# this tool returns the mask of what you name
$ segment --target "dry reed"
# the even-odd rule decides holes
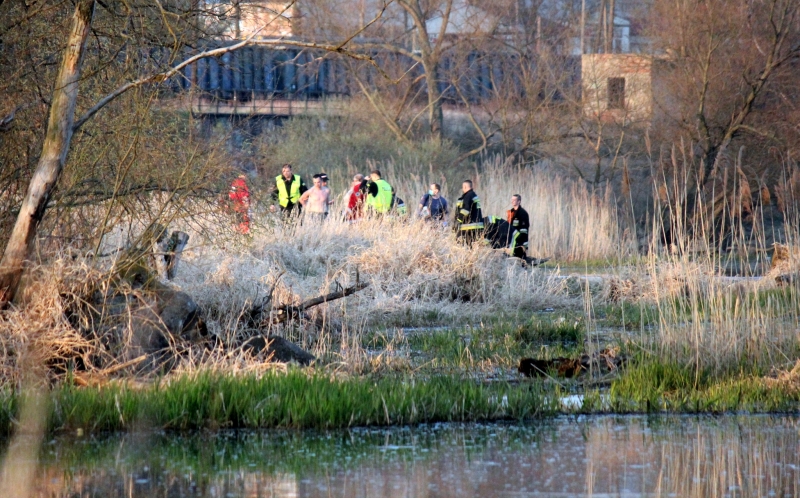
[[[671,243],[660,250],[654,238],[649,256],[638,267],[637,295],[626,295],[627,300],[655,303],[657,315],[656,327],[641,330],[640,345],[662,359],[694,366],[697,373],[728,374],[739,372],[764,372],[775,366],[792,367],[799,353],[800,338],[798,334],[800,299],[790,288],[779,289],[772,273],[759,277],[726,277],[723,270],[727,266],[746,269],[765,266],[769,234],[760,228],[770,206],[761,204],[754,206],[748,189],[743,186],[734,189],[728,206],[720,214],[712,215],[713,209],[703,205],[700,193],[694,201],[697,208],[690,216],[686,210],[686,201],[692,195],[687,191],[690,181],[675,180],[665,205],[656,199],[655,212],[671,212]],[[782,237],[790,242],[797,239],[796,226],[790,215],[784,222]],[[796,261],[789,257],[788,267],[779,271],[798,271]],[[653,234],[664,233],[657,217]],[[746,230],[743,219],[751,216],[752,229]],[[723,238],[720,230],[728,230]]]
[[[228,216],[198,203],[196,216],[170,217],[170,230],[183,230],[192,235],[175,280],[169,284],[190,294],[203,310],[210,333],[228,344],[255,332],[242,320],[246,310],[270,297],[273,304],[297,304],[306,299],[363,281],[371,285],[354,296],[313,309],[300,322],[267,331],[280,333],[321,355],[336,353],[345,364],[361,371],[366,360],[356,346],[363,332],[397,323],[441,325],[477,323],[486,317],[503,313],[522,314],[579,301],[567,296],[555,273],[526,269],[519,262],[481,244],[470,249],[457,242],[452,231],[414,219],[363,220],[355,224],[347,224],[334,214],[322,223],[288,222],[264,209],[269,202],[254,195],[253,229],[249,237],[234,233]],[[97,351],[97,345],[83,337],[65,317],[65,311],[76,302],[89,300],[122,251],[149,224],[146,219],[122,220],[115,229],[109,230],[98,253],[111,256],[97,259],[74,256],[50,260],[29,274],[31,299],[24,306],[3,316],[1,325],[12,332],[3,335],[8,351],[19,351],[19,342],[42,336],[57,358]],[[541,229],[531,238],[543,241],[551,236],[568,244],[568,253],[607,258],[609,253],[593,252],[600,244],[591,244],[584,233],[589,225],[609,229],[607,249],[619,243],[610,205],[604,205],[597,216],[610,221],[604,225],[595,217],[585,221],[601,201],[572,184],[527,170],[514,170],[498,163],[476,180],[497,200],[489,201],[487,211],[500,208],[500,192],[508,181],[508,194],[521,192],[526,199],[540,199],[530,208],[534,221],[554,217],[559,208],[567,211],[559,220],[573,219],[557,233],[553,221],[550,229]],[[246,359],[235,355],[213,354],[192,350],[179,369],[228,367],[233,370],[248,370]],[[14,361],[4,361],[5,377],[13,376]],[[540,253],[547,253],[553,245],[542,241]]]

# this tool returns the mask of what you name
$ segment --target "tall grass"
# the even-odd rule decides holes
[[[477,177],[477,191],[481,197],[484,213],[505,216],[506,210],[510,208],[510,196],[519,193],[523,198],[522,205],[530,215],[529,243],[532,254],[539,257],[552,257],[565,262],[580,262],[588,260],[617,260],[624,259],[636,253],[636,236],[624,231],[610,188],[600,192],[591,192],[583,182],[570,180],[544,168],[506,164],[499,156],[484,165],[482,171]]]
[[[91,432],[134,428],[142,426],[167,429],[236,428],[335,428],[356,426],[412,424],[421,422],[520,419],[550,413],[552,409],[543,391],[535,386],[523,390],[500,384],[479,384],[468,378],[438,376],[425,381],[401,377],[374,379],[368,377],[336,378],[325,374],[290,371],[284,374],[273,373],[242,376],[202,374],[175,378],[140,389],[120,384],[97,388],[74,388],[64,385],[51,394],[49,425],[51,430],[80,428]],[[19,395],[11,394],[6,390],[0,398],[0,431],[7,434],[12,427]]]
[[[612,385],[610,391],[615,409],[620,412],[656,412],[667,411],[697,413],[713,412],[718,413],[734,411],[769,412],[783,412],[796,410],[800,397],[797,375],[784,375],[781,379],[760,378],[749,373],[730,378],[721,379],[711,370],[696,372],[693,366],[663,358],[648,358],[631,365]]]
[[[25,278],[19,304],[0,314],[0,384],[15,386],[21,386],[27,365],[45,366],[52,367],[64,362],[65,358],[80,356],[92,350],[97,346],[96,337],[82,335],[69,320],[66,311],[77,302],[83,302],[93,291],[92,283],[102,279],[103,273],[87,265],[64,258],[59,258],[47,264],[35,266],[29,269]],[[40,382],[48,380],[46,374],[39,377]]]
[[[264,297],[273,288],[273,301],[289,304],[355,283],[356,279],[369,283],[370,287],[354,296],[319,308],[313,315],[335,330],[357,330],[395,322],[391,316],[409,316],[409,325],[419,324],[432,325],[429,318],[435,315],[439,324],[465,324],[502,311],[531,311],[571,302],[563,292],[562,283],[552,274],[524,268],[516,261],[483,245],[468,248],[458,243],[452,232],[414,219],[366,220],[350,225],[332,214],[324,223],[284,223],[278,215],[256,210],[252,237],[242,237],[232,240],[227,232],[198,234],[188,248],[175,283],[188,292],[206,309],[216,310],[219,318],[211,325],[219,333],[236,330],[239,311]],[[597,200],[572,185],[528,170],[519,170],[519,178],[527,178],[530,186],[538,185],[550,195],[558,198],[546,213],[531,209],[533,218],[551,218],[562,207],[568,207],[574,220],[583,220],[596,211]],[[611,245],[621,243],[618,236],[611,234],[607,252],[578,233],[587,231],[592,221],[567,225],[556,237],[572,241],[566,248],[573,253],[596,257],[609,257],[618,252]],[[498,166],[481,177],[490,179],[501,174],[510,183],[516,181]],[[531,238],[549,248],[549,234],[538,232]],[[611,206],[606,206],[600,216],[610,216]],[[414,316],[420,317],[421,322],[414,323]]]
[[[469,249],[457,242],[452,231],[413,219],[364,220],[354,225],[343,222],[335,209],[323,224],[288,222],[263,208],[271,202],[254,193],[253,230],[249,237],[232,232],[233,222],[221,212],[209,212],[209,206],[187,204],[184,209],[196,209],[196,215],[169,217],[169,230],[184,230],[192,236],[172,285],[190,294],[204,311],[204,319],[211,333],[228,344],[255,332],[244,323],[242,314],[271,295],[272,304],[293,304],[362,281],[371,285],[355,295],[311,310],[301,321],[262,332],[277,332],[320,355],[339,354],[345,368],[361,371],[365,359],[352,356],[362,331],[398,325],[467,325],[504,312],[518,317],[545,308],[579,303],[576,298],[567,296],[555,274],[523,268],[519,262],[481,244]],[[63,356],[84,355],[100,346],[80,336],[66,316],[76,304],[91,302],[93,293],[108,286],[106,273],[121,249],[148,223],[138,215],[134,220],[122,220],[117,229],[109,231],[99,253],[112,255],[106,258],[85,258],[69,251],[43,259],[42,265],[28,275],[30,283],[23,294],[24,306],[0,316],[2,339],[8,351],[18,351],[25,342],[38,341]],[[500,190],[522,194],[524,199],[540,199],[541,209],[529,205],[534,223],[559,216],[567,225],[556,231],[556,222],[532,233],[532,244],[541,255],[611,257],[621,240],[611,218],[612,206],[565,181],[534,170],[508,168],[497,162],[476,178],[476,189],[486,184],[486,213],[503,209]],[[595,215],[607,220],[610,232],[606,252],[585,237]],[[241,359],[198,353],[189,360],[185,368],[227,362],[235,369]],[[13,378],[14,355],[5,355],[3,378]],[[399,190],[424,187],[423,177],[397,184]],[[565,251],[550,253],[552,237],[566,242]]]
[[[332,350],[353,350],[346,342],[361,343],[352,337],[367,329],[383,328],[402,320],[391,317],[405,317],[406,325],[440,325],[476,323],[486,316],[505,311],[524,312],[569,302],[561,293],[561,284],[553,275],[526,270],[518,263],[486,247],[468,248],[456,242],[453,233],[419,221],[365,220],[352,226],[333,217],[318,225],[308,223],[283,225],[268,215],[250,238],[225,250],[215,243],[190,247],[175,283],[194,297],[210,316],[209,326],[215,334],[225,337],[245,331],[240,320],[241,312],[265,297],[272,290],[273,304],[297,304],[303,300],[360,282],[370,283],[369,287],[356,295],[313,309],[302,328],[281,326],[277,331],[322,355]]]
[[[638,341],[642,348],[659,361],[692,366],[696,382],[703,375],[719,376],[764,374],[772,368],[790,368],[800,356],[800,300],[795,289],[778,289],[771,273],[760,278],[724,277],[724,268],[730,266],[747,270],[755,263],[766,267],[768,242],[778,236],[789,242],[798,240],[796,217],[788,210],[783,210],[784,224],[782,234],[768,233],[764,228],[764,220],[771,215],[772,206],[753,203],[752,199],[744,198],[740,186],[721,186],[733,191],[721,201],[723,208],[715,210],[700,193],[693,194],[686,179],[676,179],[670,195],[656,195],[656,212],[668,213],[665,223],[671,223],[670,245],[659,248],[655,239],[649,257],[634,271],[645,289],[638,298],[653,304],[656,315],[654,328],[642,328]],[[653,234],[665,233],[661,218],[656,217]],[[744,229],[748,210],[752,210],[750,216],[752,228]],[[689,214],[687,206],[693,204],[698,207]]]
[[[234,233],[225,212],[208,213],[208,205],[199,206],[196,215],[171,218],[170,228],[190,232],[191,238],[173,285],[191,295],[204,311],[210,332],[228,344],[253,333],[278,333],[338,363],[345,371],[362,372],[369,369],[362,338],[365,332],[399,326],[470,325],[499,314],[521,318],[545,307],[564,306],[591,312],[598,299],[612,299],[647,310],[647,319],[620,322],[634,327],[633,347],[657,358],[691,366],[695,375],[727,375],[745,372],[761,374],[791,365],[800,355],[800,293],[776,290],[772,279],[726,279],[719,269],[738,257],[740,265],[757,256],[763,262],[768,240],[766,229],[743,231],[739,207],[723,209],[724,227],[737,226],[729,249],[721,243],[719,220],[699,217],[689,226],[676,199],[687,199],[686,182],[675,181],[675,190],[653,212],[672,211],[674,241],[666,248],[653,237],[648,257],[623,266],[636,252],[636,238],[624,229],[611,191],[591,192],[583,185],[555,175],[543,167],[510,165],[496,158],[474,172],[475,189],[481,197],[485,214],[503,215],[511,194],[520,194],[531,216],[530,253],[569,262],[598,259],[621,262],[617,270],[600,277],[610,289],[585,301],[571,296],[558,274],[529,269],[482,244],[469,248],[458,243],[449,228],[438,228],[411,217],[346,223],[338,215],[341,206],[335,206],[330,217],[321,223],[288,221],[264,208],[272,202],[254,189],[253,229],[249,237]],[[0,340],[7,351],[21,351],[26,343],[42,344],[59,354],[44,361],[97,347],[77,333],[64,315],[70,304],[87,298],[113,258],[88,260],[67,253],[62,259],[53,258],[30,273],[24,307],[0,315]],[[367,282],[370,287],[348,298],[314,308],[296,322],[256,332],[242,319],[247,310],[271,296],[272,304],[297,304],[307,299],[356,283]],[[385,175],[412,208],[437,171],[390,158],[381,163]],[[193,355],[183,367],[189,371],[210,366],[238,365],[242,360],[215,353]],[[100,253],[114,253],[114,244],[133,238],[113,231]],[[2,366],[4,379],[14,379],[15,355],[6,353]],[[785,240],[797,241],[796,225],[790,217],[783,234]],[[462,178],[448,178],[451,202]],[[765,217],[763,206],[753,212],[757,227]],[[654,217],[653,235],[661,232],[661,218]],[[371,164],[358,164],[348,174],[368,168]],[[331,181],[335,191],[344,185]]]
[[[591,192],[583,182],[571,180],[544,166],[524,166],[507,162],[500,155],[485,159],[476,170],[443,175],[432,169],[428,172],[393,163],[386,164],[387,177],[403,198],[415,208],[430,183],[444,183],[443,194],[453,205],[461,193],[461,182],[466,179],[473,179],[475,192],[480,196],[484,216],[493,215],[505,218],[512,194],[521,194],[522,205],[530,214],[529,246],[531,254],[538,257],[551,257],[563,262],[582,262],[588,260],[620,260],[634,255],[637,249],[635,235],[624,230],[610,188],[600,192]]]

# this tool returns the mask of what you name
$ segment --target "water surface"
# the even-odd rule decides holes
[[[289,431],[230,431],[184,434],[154,432],[90,437],[61,436],[45,444],[37,491],[41,496],[212,497],[492,497],[639,496],[719,497],[800,496],[800,417],[794,416],[608,416],[572,417],[516,424],[447,424],[385,429],[357,429],[327,432]]]

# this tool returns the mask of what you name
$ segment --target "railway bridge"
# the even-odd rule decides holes
[[[256,116],[283,118],[298,115],[334,115],[345,110],[350,97],[360,91],[351,67],[352,61],[341,55],[288,47],[273,47],[253,46],[241,48],[218,57],[201,59],[187,67],[173,83],[180,105],[199,116]],[[509,54],[490,54],[474,51],[466,54],[446,54],[440,65],[441,80],[439,86],[444,105],[459,106],[466,102],[473,104],[494,98],[497,90],[524,95],[526,88],[522,81],[519,58]],[[393,64],[411,80],[421,81],[422,68],[411,59],[392,53],[375,52],[371,54],[379,65]],[[373,66],[365,64],[357,70],[362,83],[372,87],[382,77]],[[425,83],[419,83],[419,95],[425,96]],[[450,82],[457,77],[459,92],[455,90]],[[574,66],[578,72],[581,64],[575,63]]]

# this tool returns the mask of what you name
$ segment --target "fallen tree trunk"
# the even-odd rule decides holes
[[[298,305],[279,305],[269,308],[268,307],[271,301],[271,293],[265,302],[252,307],[245,315],[247,322],[253,326],[258,326],[264,319],[266,313],[272,324],[279,324],[299,317],[301,313],[313,307],[343,298],[351,295],[369,286],[369,283],[357,283],[351,287],[343,289],[310,299]]]
[[[271,313],[272,317],[271,320],[273,324],[277,324],[282,323],[288,320],[298,318],[300,314],[308,309],[325,303],[343,298],[353,294],[368,287],[369,283],[357,283],[354,286],[347,288],[308,300],[296,306],[292,305],[277,306],[272,308]]]

